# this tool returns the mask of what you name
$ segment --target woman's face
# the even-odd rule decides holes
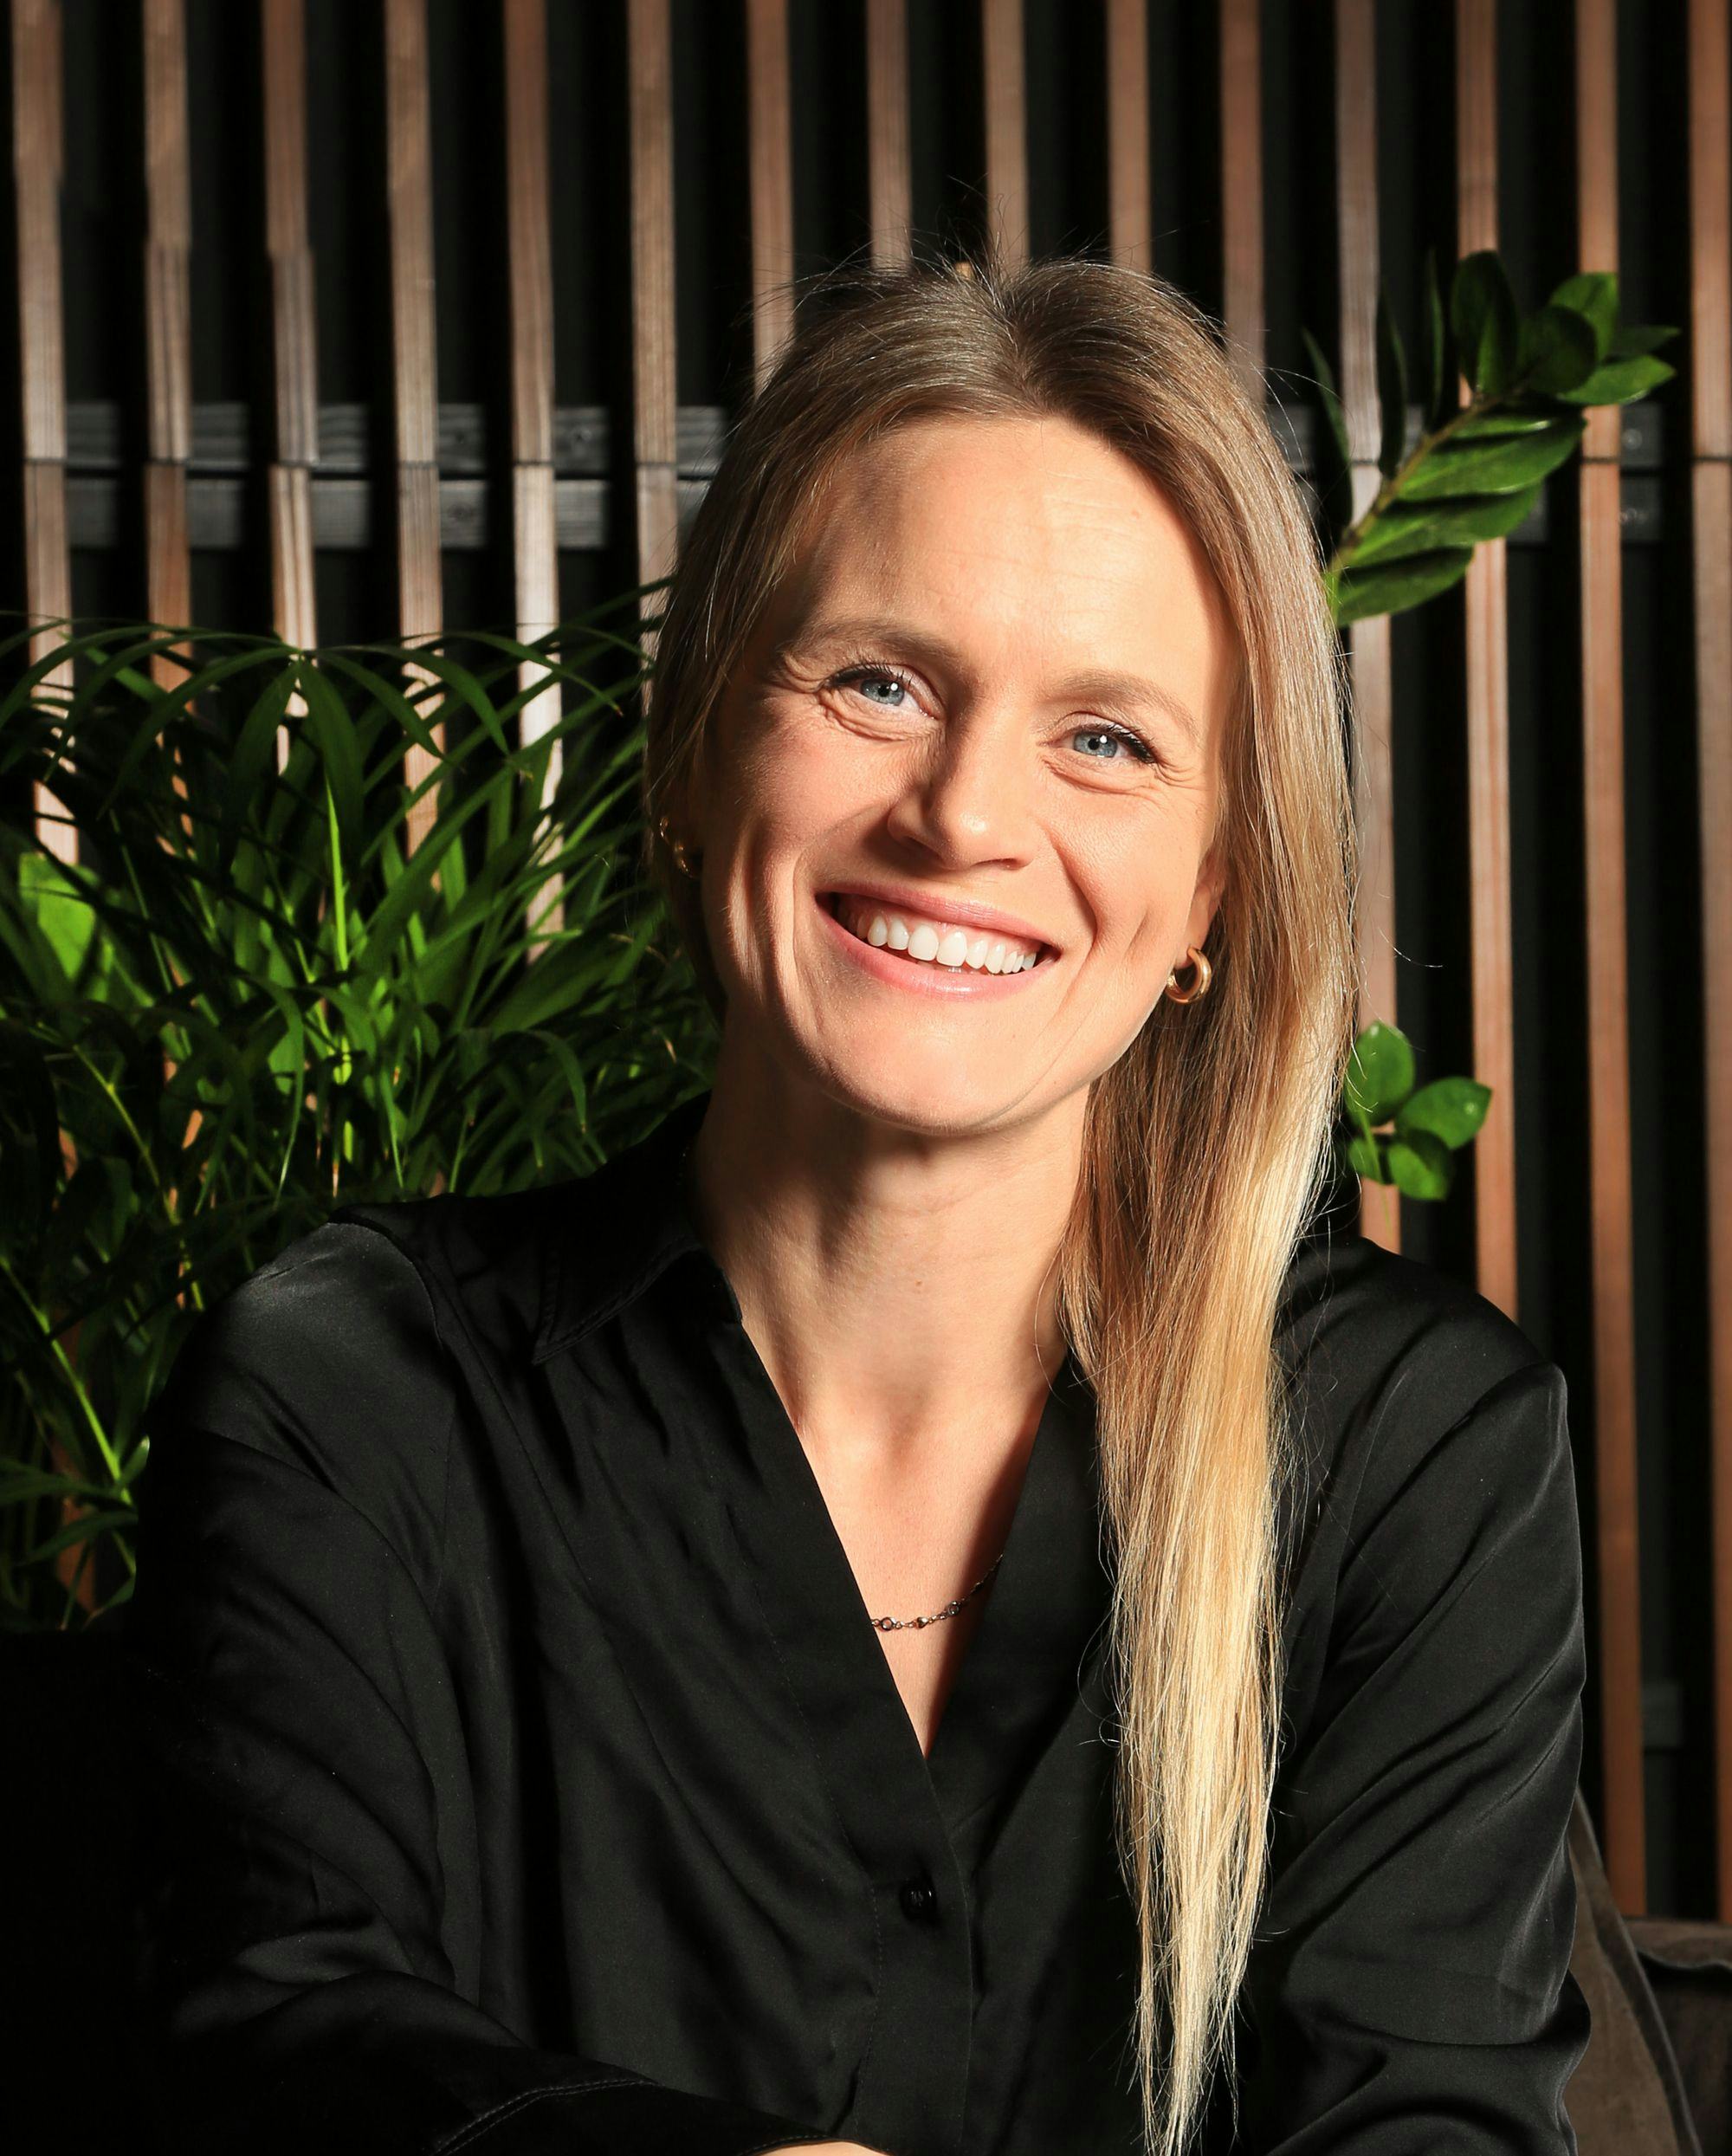
[[[1155,485],[1121,455],[1067,419],[943,418],[917,421],[857,453],[840,472],[722,701],[676,832],[702,846],[701,896],[708,941],[727,1000],[724,1051],[766,1057],[838,1101],[907,1129],[961,1133],[1024,1118],[1082,1092],[1132,1044],[1188,946],[1202,946],[1220,892],[1213,861],[1220,736],[1231,680],[1231,631],[1201,552]]]

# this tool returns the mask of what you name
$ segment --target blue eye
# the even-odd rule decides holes
[[[902,704],[867,694],[866,684],[876,683],[907,695],[910,686],[903,677],[884,667],[863,667],[850,670],[832,677],[831,686],[856,688],[868,701],[880,703],[881,708],[899,711],[903,708]]]
[[[1141,739],[1128,728],[1114,724],[1102,724],[1078,729],[1073,739],[1093,738],[1115,741],[1130,751],[1134,760],[1147,763],[1154,761],[1153,754]],[[1119,757],[1099,757],[1096,761],[1121,761]]]

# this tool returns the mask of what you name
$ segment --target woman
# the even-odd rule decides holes
[[[203,1321],[156,1413],[135,1610],[152,1764],[143,1985],[176,2146],[352,2145],[378,2150],[1040,2152],[1571,2150],[1562,2091],[1586,2042],[1565,1836],[1580,1752],[1580,1564],[1561,1375],[1483,1298],[1328,1224],[1328,1138],[1353,1026],[1353,849],[1336,650],[1302,497],[1200,315],[1158,280],[1074,261],[837,275],[733,438],[681,557],[661,633],[644,784],[651,851],[721,1028],[714,1086],[591,1178],[507,1197],[344,1207]]]

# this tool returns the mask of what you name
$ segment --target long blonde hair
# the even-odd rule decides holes
[[[1116,1719],[1115,1834],[1141,1941],[1132,2038],[1150,2156],[1177,2156],[1199,2121],[1216,2069],[1233,2075],[1233,2015],[1266,1880],[1269,1813],[1281,1737],[1281,1485],[1292,1466],[1289,1398],[1274,1341],[1284,1278],[1325,1184],[1331,1126],[1353,1033],[1354,839],[1344,729],[1345,681],[1307,507],[1260,411],[1236,379],[1209,318],[1164,279],[1092,260],[1063,257],[1007,269],[989,255],[967,263],[843,269],[816,281],[797,333],[734,431],[685,541],[660,626],[645,760],[646,851],[717,1017],[724,1005],[691,882],[674,871],[655,831],[839,460],[899,424],[926,415],[1063,415],[1117,449],[1159,484],[1211,563],[1236,640],[1237,686],[1221,748],[1226,887],[1207,941],[1212,989],[1189,1007],[1160,999],[1132,1046],[1090,1086],[1080,1182],[1057,1262],[1060,1322],[1095,1395],[1102,1505],[1115,1577],[1108,1635]]]

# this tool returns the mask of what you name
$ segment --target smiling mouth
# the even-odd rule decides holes
[[[1057,955],[1052,946],[945,923],[940,916],[900,916],[895,909],[845,892],[823,892],[818,902],[854,940],[914,966],[927,966],[942,973],[1012,977],[1049,963]],[[911,932],[908,920],[917,923]]]

